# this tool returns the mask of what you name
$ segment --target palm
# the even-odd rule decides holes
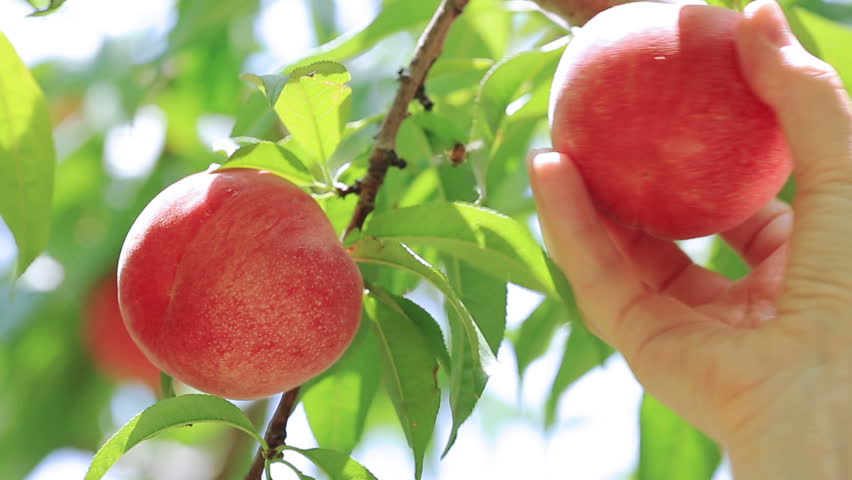
[[[533,186],[539,192],[548,192],[546,200],[537,195],[542,228],[550,253],[572,280],[579,306],[592,330],[623,353],[639,379],[653,395],[667,403],[699,427],[721,439],[737,420],[736,409],[728,408],[731,398],[754,397],[747,392],[774,375],[747,342],[749,336],[762,321],[774,315],[775,303],[781,289],[787,246],[792,224],[791,208],[780,201],[773,202],[742,225],[723,234],[725,239],[754,270],[749,276],[739,281],[733,281],[695,264],[675,243],[654,238],[639,231],[618,226],[603,218],[594,208],[572,162],[554,153],[548,161],[536,165]],[[761,340],[766,352],[784,351],[787,345],[771,345]]]
[[[644,300],[635,302],[637,306],[620,310],[613,336],[637,374],[653,394],[660,396],[696,424],[711,432],[739,422],[737,409],[730,407],[733,398],[771,397],[754,386],[763,385],[776,374],[747,356],[761,353],[743,347],[744,338],[768,319],[774,317],[783,281],[792,216],[789,206],[776,200],[740,226],[722,235],[753,269],[749,275],[737,281],[733,281],[693,263],[674,243],[657,239],[635,230],[628,230],[604,220],[608,232],[623,258],[625,267],[641,280]],[[655,322],[658,326],[639,333],[640,323]],[[784,352],[784,347],[767,345],[766,350]],[[680,311],[673,315],[672,309]]]

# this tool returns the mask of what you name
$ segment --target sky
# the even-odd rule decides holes
[[[606,365],[583,378],[561,398],[557,426],[547,435],[539,424],[548,390],[560,360],[559,348],[568,331],[560,331],[547,354],[530,366],[523,385],[518,384],[512,347],[504,343],[487,387],[483,405],[462,427],[456,446],[439,465],[428,461],[423,479],[460,480],[480,477],[495,480],[525,478],[549,479],[614,480],[629,477],[638,459],[638,411],[641,389],[621,357],[613,357]],[[93,57],[107,38],[146,31],[163,37],[175,21],[174,0],[119,1],[111,0],[68,0],[58,13],[43,18],[25,18],[32,9],[23,1],[0,1],[0,27],[30,67],[50,57],[84,62]],[[254,25],[263,51],[248,60],[246,71],[267,72],[297,59],[316,44],[303,0],[263,1],[263,12]],[[163,113],[154,105],[141,108],[132,122],[116,125],[107,134],[104,159],[108,172],[116,178],[142,177],[150,171],[163,145],[165,130]],[[353,455],[382,480],[412,478],[413,464],[402,433],[398,429],[371,431]],[[50,454],[26,480],[81,479],[94,452],[64,449]],[[19,283],[19,288],[50,292],[64,280],[63,265],[44,255],[33,264]],[[133,385],[120,388],[113,402],[112,417],[120,425],[154,400],[150,393]],[[199,135],[211,149],[226,145],[233,118],[218,116],[204,117],[198,126]],[[508,328],[515,328],[536,306],[541,296],[517,287],[510,288]],[[347,4],[347,15],[339,16],[344,31],[362,26],[375,15],[378,0],[338,0]],[[302,447],[315,446],[303,409],[298,408],[291,421],[287,440]],[[12,236],[0,221],[0,272],[8,269],[16,255]],[[411,295],[438,316],[442,315],[434,293],[424,286]],[[489,405],[508,405],[515,411],[509,420],[494,422],[486,411]],[[172,445],[157,455],[204,456],[203,452],[186,446]],[[203,478],[204,472],[173,471],[156,473],[158,479]],[[442,408],[436,433],[439,442],[447,436],[450,427],[448,409]],[[700,239],[687,245],[690,254],[706,256],[708,241]],[[90,96],[98,100],[100,109],[109,105],[112,93],[94,88]],[[134,479],[130,469],[118,467],[105,478],[113,480]],[[284,468],[273,468],[275,480],[297,478]],[[60,161],[63,148],[63,137],[57,132]],[[731,476],[724,470],[714,480],[728,480]]]

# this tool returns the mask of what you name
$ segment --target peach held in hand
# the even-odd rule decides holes
[[[252,399],[271,395],[296,387],[331,366],[349,346],[359,326],[363,286],[360,272],[339,241],[326,215],[311,197],[290,182],[272,174],[250,169],[236,169],[190,175],[165,189],[143,211],[131,229],[122,250],[119,265],[119,300],[129,331],[154,364],[173,377],[201,391],[233,399]]]
[[[567,154],[577,167],[598,209],[623,225],[638,228],[663,239],[685,239],[721,232],[740,224],[767,203],[782,187],[792,168],[788,148],[773,111],[756,97],[741,75],[735,44],[736,27],[742,15],[730,10],[706,6],[682,6],[641,2],[616,6],[599,14],[571,41],[561,60],[552,86],[550,111],[551,133],[555,150]]]

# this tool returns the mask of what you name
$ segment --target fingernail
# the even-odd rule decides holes
[[[779,5],[775,0],[756,0],[746,6],[743,12],[746,18],[753,22],[757,22],[762,34],[773,44],[777,46],[786,46],[792,43],[791,39],[793,36],[783,11]]]
[[[558,152],[550,151],[535,151],[531,153],[531,163],[534,168],[538,168],[545,167],[549,165],[557,164],[561,162],[561,156]]]
[[[536,174],[536,170],[540,167],[541,157],[547,157],[551,154],[557,153],[549,149],[543,149],[535,149],[528,152],[527,157],[527,169],[531,179],[535,179],[534,178]],[[555,155],[558,157],[558,154]]]

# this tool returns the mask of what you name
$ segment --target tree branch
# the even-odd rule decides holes
[[[397,135],[402,122],[408,115],[408,106],[416,98],[427,98],[422,90],[427,73],[443,49],[445,39],[453,23],[463,11],[470,0],[444,0],[441,4],[418,42],[413,59],[409,65],[399,72],[400,86],[388,114],[385,118],[376,139],[375,145],[370,157],[370,163],[367,173],[360,181],[359,200],[349,224],[344,232],[344,238],[354,230],[361,229],[368,215],[374,210],[376,197],[389,168],[396,165],[400,161],[395,152]]]
[[[340,189],[339,193],[343,195],[353,193],[359,194],[359,200],[349,224],[344,232],[344,239],[351,231],[361,228],[368,215],[374,210],[376,197],[390,166],[404,168],[405,162],[396,155],[396,138],[401,125],[408,114],[408,106],[415,99],[421,100],[425,108],[431,103],[425,93],[423,86],[428,72],[442,51],[445,39],[453,23],[463,11],[470,0],[443,0],[418,42],[412,62],[399,73],[400,87],[388,113],[377,135],[368,170],[365,176],[349,189]],[[264,452],[261,447],[245,480],[261,480],[266,460],[275,454],[275,449],[284,444],[286,437],[286,425],[295,404],[299,389],[298,387],[283,394],[275,413],[268,426],[265,437],[270,451]]]
[[[245,478],[247,480],[261,480],[267,458],[271,458],[275,454],[275,450],[282,445],[284,445],[286,438],[286,425],[293,410],[299,393],[299,387],[296,387],[283,394],[272,418],[269,423],[265,435],[265,439],[269,447],[269,451],[264,451],[261,446],[258,450],[251,468]]]

